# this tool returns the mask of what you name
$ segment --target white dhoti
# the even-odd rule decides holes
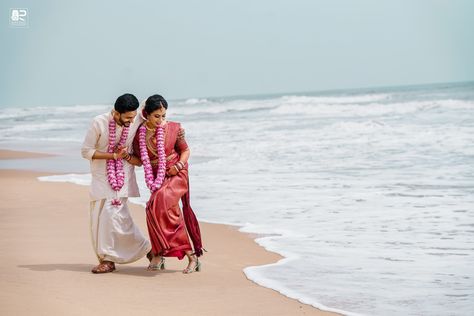
[[[91,232],[93,247],[99,261],[107,260],[117,263],[128,263],[136,261],[145,256],[151,249],[151,245],[134,223],[129,211],[127,202],[127,198],[120,198],[122,205],[116,206],[111,204],[112,199],[104,199],[91,202],[90,216]]]

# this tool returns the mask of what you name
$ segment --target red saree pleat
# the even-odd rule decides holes
[[[200,230],[199,226],[198,221],[191,207],[190,200],[189,177],[188,180],[188,189],[181,199],[183,207],[183,213],[186,226],[194,247],[194,251],[197,256],[201,256],[203,252],[202,247],[202,243]]]

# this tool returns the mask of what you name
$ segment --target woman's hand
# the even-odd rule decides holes
[[[178,166],[174,165],[172,166],[168,169],[167,174],[169,176],[174,176],[178,174],[179,172]]]
[[[127,157],[128,157],[129,153],[128,155],[127,148],[125,147],[119,147],[117,150],[116,155],[117,153],[117,158],[119,159],[123,159]]]

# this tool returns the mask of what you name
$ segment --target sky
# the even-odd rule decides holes
[[[169,99],[268,94],[449,82],[474,81],[474,1],[470,0],[326,0],[272,0],[128,1],[54,1],[50,0],[18,1],[3,0],[0,4],[0,106],[112,104],[117,96],[127,92],[135,94],[140,100],[158,92]],[[27,8],[28,28],[13,27],[10,23],[10,8]]]

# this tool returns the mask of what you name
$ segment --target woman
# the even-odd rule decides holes
[[[181,123],[166,121],[166,113],[168,105],[165,99],[159,95],[153,95],[147,99],[143,113],[146,120],[141,126],[135,136],[134,143],[134,153],[141,159],[145,173],[145,182],[152,193],[146,207],[147,224],[152,248],[148,270],[164,270],[165,257],[176,257],[181,260],[185,255],[190,261],[182,273],[189,273],[200,271],[201,265],[198,258],[202,253],[202,246],[199,225],[190,205],[188,167],[187,163],[190,152],[184,137],[178,137]],[[183,206],[182,213],[179,205],[180,198]],[[194,247],[194,251],[191,245],[190,238]]]

